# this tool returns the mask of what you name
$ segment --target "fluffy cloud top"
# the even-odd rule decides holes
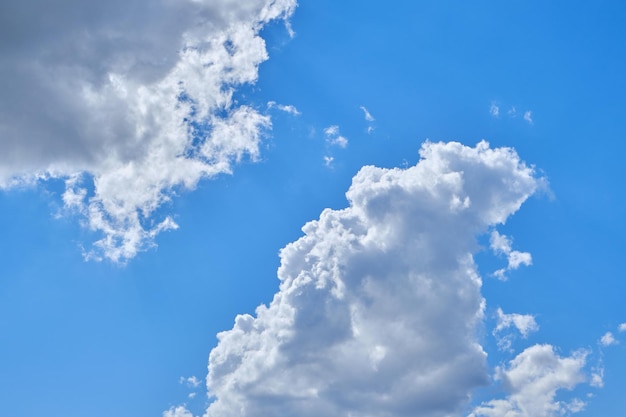
[[[250,107],[235,103],[233,96],[236,86],[256,81],[259,63],[267,59],[265,44],[258,31],[270,20],[290,17],[296,5],[296,0],[255,0],[240,2],[225,0],[135,0],[96,2],[49,0],[10,0],[3,3],[0,15],[0,42],[3,52],[0,61],[0,188],[52,177],[67,178],[66,205],[86,216],[89,227],[102,233],[103,238],[96,242],[94,256],[124,261],[151,244],[159,231],[177,227],[168,216],[154,217],[155,211],[179,188],[193,188],[200,179],[231,171],[232,164],[246,157],[257,158],[262,132],[271,126],[269,118]]]
[[[259,305],[255,315],[237,315],[233,329],[218,334],[219,343],[210,354],[207,386],[214,399],[204,417],[327,416],[331,417],[440,416],[456,414],[469,399],[472,388],[489,383],[485,355],[476,335],[485,310],[480,281],[472,255],[479,248],[475,237],[506,221],[537,188],[541,182],[510,148],[491,149],[485,141],[472,148],[456,143],[424,143],[419,164],[407,169],[383,169],[370,166],[360,169],[347,193],[349,207],[342,210],[324,210],[319,219],[303,226],[304,236],[281,250],[280,289],[269,306]]]
[[[490,401],[476,408],[469,417],[547,417],[560,416],[568,412],[577,412],[583,410],[585,403],[578,399],[564,402],[556,400],[557,391],[565,389],[570,390],[586,379],[582,371],[586,361],[586,352],[580,351],[564,358],[557,355],[551,345],[535,345],[526,349],[510,362],[508,367],[499,369],[497,377],[502,380],[509,393],[506,399]]]

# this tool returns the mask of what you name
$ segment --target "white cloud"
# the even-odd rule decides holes
[[[515,106],[511,106],[507,113],[510,117],[515,117],[517,113],[517,110]]]
[[[511,148],[490,149],[485,141],[472,148],[456,143],[426,143],[420,152],[422,158],[417,165],[406,169],[384,169],[368,166],[361,168],[346,195],[350,206],[342,210],[324,210],[318,220],[305,224],[303,237],[281,249],[280,289],[269,306],[259,305],[255,315],[237,315],[233,329],[218,334],[219,343],[210,354],[207,386],[214,399],[204,417],[326,416],[330,417],[437,416],[457,414],[467,402],[473,389],[488,382],[485,355],[476,337],[485,312],[480,280],[472,256],[479,248],[475,237],[506,221],[541,184],[531,169],[522,163]]]
[[[590,382],[590,386],[594,387],[601,388],[604,386],[604,368],[600,367],[596,369],[595,369],[591,376]]]
[[[532,113],[532,111],[526,111],[524,114],[523,119],[530,124],[533,124]]]
[[[621,332],[622,332],[626,331],[626,323],[621,323],[618,327],[618,331]]]
[[[177,407],[173,407],[168,410],[163,412],[163,417],[193,417],[193,414],[183,406],[179,406]]]
[[[183,377],[180,377],[179,382],[186,385],[191,388],[196,388],[200,385],[202,381],[196,377],[192,376],[187,378]]]
[[[506,268],[503,268],[494,272],[495,276],[502,280],[507,280],[506,272],[512,270],[518,269],[522,265],[528,266],[532,264],[532,258],[531,253],[512,250],[512,242],[507,236],[501,235],[495,230],[491,232],[490,239],[490,246],[494,253],[505,255],[508,263]]]
[[[609,346],[614,345],[618,343],[614,336],[611,332],[607,332],[601,337],[600,342],[603,346]]]
[[[334,157],[330,156],[325,156],[323,157],[325,165],[329,168],[334,160]]]
[[[539,327],[533,315],[511,314],[505,314],[500,307],[497,310],[497,315],[498,321],[493,333],[498,339],[498,344],[501,349],[506,350],[510,349],[514,337],[510,334],[501,334],[507,329],[511,327],[516,328],[523,338],[527,338],[530,333],[539,330]]]
[[[568,357],[563,358],[557,355],[551,345],[535,345],[526,349],[510,362],[508,367],[499,369],[497,376],[502,382],[509,394],[505,399],[491,400],[474,409],[469,417],[548,417],[561,416],[567,411],[572,413],[583,410],[585,404],[578,397],[566,402],[555,399],[559,390],[570,390],[586,380],[583,371],[586,361],[586,352],[579,351]]]
[[[369,122],[373,122],[375,119],[371,114],[366,107],[362,106],[360,106],[360,108],[364,113],[365,120]]]
[[[340,134],[338,125],[333,125],[324,129],[325,137],[326,135],[326,140],[329,144],[338,146],[342,148],[347,147],[348,143],[348,139]]]
[[[500,111],[499,106],[494,103],[492,103],[489,111],[492,117],[498,117]]]
[[[267,105],[269,109],[275,108],[281,111],[291,114],[295,116],[301,115],[301,114],[294,105],[285,105],[279,104],[274,101],[269,101]]]
[[[224,0],[189,0],[156,2],[149,0],[94,2],[68,2],[36,0],[10,0],[3,3],[2,20],[0,42],[3,52],[0,63],[0,187],[36,182],[42,178],[67,178],[67,190],[63,197],[66,206],[86,217],[88,227],[103,236],[88,253],[93,258],[105,257],[121,263],[152,244],[157,233],[177,227],[170,216],[155,212],[179,189],[192,189],[200,179],[231,172],[233,164],[244,158],[257,159],[262,134],[271,127],[270,119],[251,107],[237,103],[232,97],[238,85],[256,82],[259,64],[268,59],[265,44],[258,31],[270,20],[289,17],[296,5],[296,0],[254,0],[243,2]]]

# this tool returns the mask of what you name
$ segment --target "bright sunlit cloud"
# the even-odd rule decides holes
[[[220,333],[218,346],[210,353],[208,382],[209,392],[215,399],[206,412],[206,417],[287,415],[310,416],[387,416],[439,416],[458,412],[468,401],[473,389],[489,382],[484,352],[477,338],[477,329],[483,318],[485,301],[472,255],[478,248],[476,236],[505,221],[543,184],[510,148],[491,149],[485,141],[472,148],[456,143],[426,143],[420,151],[422,159],[416,166],[404,169],[361,168],[346,195],[351,205],[343,210],[325,210],[317,221],[308,222],[303,229],[305,236],[281,250],[280,289],[269,306],[259,305],[255,315],[237,315],[233,329]],[[526,333],[534,326],[528,319],[510,319]]]
[[[19,25],[4,25],[2,38],[15,40],[0,58],[0,134],[3,139],[0,155],[0,187],[35,182],[40,179],[59,178],[67,180],[63,200],[67,209],[85,218],[87,227],[102,236],[85,254],[90,258],[124,262],[152,245],[157,234],[177,227],[172,217],[158,211],[178,189],[193,189],[199,180],[232,171],[233,165],[245,158],[258,159],[260,139],[271,126],[270,118],[252,107],[233,100],[239,85],[256,82],[259,64],[268,58],[264,40],[258,35],[261,28],[274,19],[288,19],[295,7],[295,0],[233,2],[224,0],[163,2],[145,1],[97,3],[30,0],[26,2],[9,1],[3,8],[3,15],[20,17]],[[295,114],[295,107],[280,108]]]

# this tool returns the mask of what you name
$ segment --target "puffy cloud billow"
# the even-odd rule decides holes
[[[269,21],[289,18],[296,5],[296,0],[253,0],[245,1],[215,0],[113,0],[105,2],[46,0],[8,0],[0,5],[0,91],[0,188],[50,178],[65,178],[67,189],[63,197],[66,206],[86,216],[88,226],[103,235],[90,252],[92,256],[124,261],[152,244],[157,232],[177,227],[169,216],[155,216],[156,210],[179,188],[193,188],[200,179],[231,171],[234,162],[258,156],[260,138],[271,123],[269,118],[250,106],[237,104],[233,97],[236,87],[256,80],[260,63],[268,58],[265,43],[258,33]]]
[[[204,417],[330,416],[335,417],[457,416],[467,405],[473,388],[489,383],[489,372],[478,334],[483,321],[485,301],[481,294],[481,280],[472,256],[479,248],[476,238],[506,221],[543,182],[510,148],[491,149],[485,141],[472,148],[458,143],[425,143],[420,151],[421,161],[408,169],[385,169],[367,166],[359,171],[346,195],[350,205],[345,210],[324,210],[319,219],[303,226],[304,236],[281,250],[280,288],[270,304],[257,307],[256,315],[237,315],[233,329],[218,334],[219,342],[210,354],[207,386],[214,399]],[[511,382],[517,369],[529,362],[521,357],[509,370]]]
[[[577,398],[567,401],[560,401],[556,399],[557,391],[562,390],[570,390],[587,379],[583,372],[588,352],[580,350],[565,358],[559,356],[552,345],[535,345],[526,349],[514,358],[506,367],[498,368],[497,377],[502,380],[509,394],[505,399],[498,399],[489,401],[476,408],[469,417],[551,417],[560,416],[581,411],[585,407],[585,403]]]

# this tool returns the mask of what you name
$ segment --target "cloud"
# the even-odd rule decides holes
[[[591,376],[590,382],[590,386],[594,387],[601,388],[604,386],[604,368],[600,367],[596,369],[595,369]]]
[[[102,236],[88,252],[88,256],[122,262],[153,245],[155,236],[162,231],[177,228],[172,218],[157,210],[180,189],[193,189],[200,179],[231,172],[233,165],[245,158],[255,160],[259,154],[259,142],[271,125],[270,119],[252,107],[238,103],[233,97],[239,85],[256,82],[259,64],[268,58],[264,41],[259,35],[261,28],[271,20],[289,18],[296,5],[296,0],[254,0],[243,2],[224,0],[189,0],[156,2],[147,0],[92,2],[26,0],[4,2],[0,22],[0,42],[3,52],[0,60],[0,188],[32,183],[51,178],[67,179],[63,200],[67,208],[85,217],[87,226]]]
[[[605,346],[609,346],[613,345],[618,344],[618,342],[615,338],[614,336],[611,332],[607,332],[601,337],[600,341],[601,345]]]
[[[498,323],[496,329],[497,331],[501,331],[512,326],[516,328],[525,339],[530,333],[538,330],[539,328],[533,315],[509,314],[504,314],[501,308],[497,309],[498,319]]]
[[[192,376],[187,378],[183,377],[180,377],[179,382],[179,383],[184,384],[191,388],[196,388],[200,385],[202,381],[196,377]]]
[[[532,258],[531,253],[512,250],[512,242],[507,236],[501,235],[495,230],[491,232],[490,239],[490,247],[495,254],[501,254],[507,257],[508,264],[506,268],[503,268],[494,272],[495,276],[502,280],[506,280],[507,278],[505,274],[508,271],[518,269],[520,265],[528,266],[532,264]]]
[[[509,334],[502,335],[503,332],[511,327],[515,327],[519,332],[523,338],[527,338],[530,333],[539,330],[539,327],[533,315],[511,314],[505,314],[500,307],[497,310],[497,315],[498,321],[493,333],[498,339],[498,345],[500,349],[509,350],[514,339],[513,335]]]
[[[334,160],[334,157],[330,156],[325,156],[323,157],[325,165],[328,167],[330,167]]]
[[[193,417],[193,414],[183,406],[179,406],[177,407],[173,407],[168,410],[163,412],[163,417]]]
[[[366,107],[362,106],[360,106],[360,108],[364,113],[365,120],[369,122],[373,122],[375,119],[370,113]]]
[[[541,184],[531,168],[525,165],[511,148],[490,149],[484,140],[474,148],[455,143],[425,143],[420,150],[421,159],[415,167],[388,169],[366,166],[357,173],[346,195],[350,206],[341,210],[324,209],[318,220],[305,224],[303,237],[281,249],[280,288],[269,305],[258,306],[255,315],[237,315],[233,329],[219,333],[217,346],[210,353],[207,386],[214,399],[204,417],[327,416],[331,417],[442,416],[460,412],[474,388],[488,383],[486,356],[476,337],[483,318],[485,301],[481,294],[481,282],[472,254],[480,249],[475,237],[506,221]]]
[[[532,111],[526,111],[523,116],[523,119],[527,122],[532,125],[533,123],[532,115]]]
[[[582,371],[586,363],[587,352],[581,351],[575,352],[571,356],[563,358],[557,355],[552,345],[534,345],[523,351],[509,363],[508,367],[498,369],[497,378],[502,380],[504,387],[509,393],[505,399],[491,400],[474,409],[469,417],[547,417],[560,416],[566,412],[574,413],[582,410],[586,404],[579,399],[575,398],[566,402],[556,400],[557,392],[564,389],[570,390],[587,379]]]
[[[618,331],[621,332],[622,332],[626,331],[626,323],[621,323],[618,327]]]
[[[341,135],[339,131],[339,127],[335,124],[324,129],[324,133],[326,137],[326,140],[329,144],[338,146],[342,148],[347,147],[348,143],[348,139]]]
[[[509,116],[510,117],[515,117],[517,114],[517,110],[515,106],[511,106],[507,113]]]
[[[301,114],[294,105],[286,105],[278,104],[274,101],[268,101],[267,105],[269,109],[275,108],[281,111],[291,114],[295,116],[301,115]]]
[[[499,106],[494,103],[492,103],[489,111],[492,117],[498,117],[500,111]]]

